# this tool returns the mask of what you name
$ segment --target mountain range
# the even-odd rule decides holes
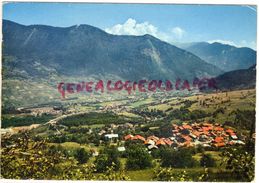
[[[256,51],[250,48],[244,47],[238,48],[234,46],[229,45],[216,42],[212,43],[202,42],[198,42],[196,43],[186,44],[182,44],[182,48],[185,49],[198,56],[205,61],[218,67],[224,71],[230,71],[242,69],[247,69],[253,65],[256,64]]]
[[[81,25],[64,28],[41,25],[36,25],[24,26],[4,19],[3,24],[3,40],[4,48],[3,52],[4,56],[12,56],[17,64],[15,65],[27,75],[34,77],[56,73],[67,76],[76,76],[107,75],[114,75],[124,79],[138,80],[141,79],[174,79],[178,78],[185,79],[192,79],[196,77],[216,76],[223,73],[221,69],[211,64],[207,63],[194,54],[162,41],[150,35],[136,36],[120,36],[108,34],[100,29],[87,25]],[[41,67],[41,70],[36,68]]]
[[[17,106],[28,105],[32,103],[42,103],[59,99],[59,94],[56,87],[58,83],[62,81],[77,82],[75,79],[82,81],[88,78],[94,78],[98,79],[105,78],[119,79],[137,81],[143,79],[153,80],[164,79],[175,80],[178,78],[182,79],[192,80],[196,77],[200,78],[205,77],[215,77],[220,88],[236,88],[238,89],[255,87],[255,64],[256,52],[248,48],[236,48],[232,46],[215,43],[211,44],[207,43],[201,43],[189,44],[187,48],[183,49],[158,39],[150,35],[137,36],[115,35],[111,35],[100,29],[89,25],[77,25],[69,27],[57,27],[42,25],[32,25],[26,26],[7,20],[3,20],[3,50],[2,54],[3,92],[3,105],[13,105]],[[224,72],[235,69],[242,69],[237,71]]]

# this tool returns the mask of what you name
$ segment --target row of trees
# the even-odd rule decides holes
[[[148,108],[145,108],[141,110],[139,109],[133,109],[132,112],[136,114],[144,117],[148,117],[152,118],[153,117],[158,118],[165,117],[166,115],[166,113],[161,110],[157,109],[153,109],[149,110]]]
[[[115,114],[116,113],[110,112],[103,113],[89,112],[91,113],[79,114],[71,116],[70,116],[61,120],[60,119],[60,124],[70,127],[73,126],[89,125],[96,124],[106,124],[117,123],[121,123],[125,122],[125,119],[122,118]]]
[[[21,116],[11,116],[10,118],[10,115],[3,115],[1,119],[2,121],[1,126],[2,124],[2,128],[7,128],[12,126],[16,127],[21,126],[29,126],[29,125],[37,123],[38,124],[46,123],[47,122],[55,117],[56,116],[48,114],[44,114],[40,116],[27,115]]]
[[[188,109],[184,107],[179,108],[181,109],[176,109],[170,112],[167,118],[168,118],[168,120],[178,119],[183,120],[196,120],[207,117],[211,116],[211,114],[209,113],[204,112],[206,111],[200,110],[195,110],[191,111]]]

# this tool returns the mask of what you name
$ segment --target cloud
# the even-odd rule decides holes
[[[137,22],[137,21],[131,18],[130,18],[123,24],[117,24],[110,28],[106,28],[105,31],[108,33],[118,35],[140,35],[149,34],[157,37],[158,30],[157,27],[156,27],[148,22],[138,23]]]
[[[219,43],[226,44],[237,47],[239,46],[232,41],[227,40],[215,39],[217,40],[212,40],[206,41],[211,44],[212,43],[218,42]]]
[[[135,19],[129,18],[127,21],[122,24],[117,24],[109,28],[105,28],[105,31],[108,33],[116,35],[142,35],[149,34],[162,40],[167,42],[171,42],[175,40],[180,40],[183,36],[185,33],[185,32],[182,28],[178,27],[175,27],[171,29],[172,30],[167,32],[161,31],[157,28],[157,27],[146,21],[142,23],[138,23]]]
[[[254,41],[249,42],[245,40],[243,40],[239,43],[239,47],[249,47],[255,50],[256,50],[256,42]]]
[[[175,35],[173,36],[177,39],[181,39],[185,33],[185,29],[184,31],[183,29],[179,27],[175,27],[170,31]]]
[[[178,26],[172,28],[167,31],[163,31],[159,30],[156,26],[146,21],[144,22],[137,22],[134,18],[130,18],[121,24],[117,24],[111,27],[105,28],[104,30],[108,33],[116,35],[138,35],[136,36],[142,35],[149,34],[160,39],[161,40],[171,43],[176,42],[182,42],[187,34],[187,32],[182,28]],[[230,45],[237,47],[249,47],[253,49],[256,49],[256,42],[254,41],[249,42],[245,40],[244,40],[237,42],[232,41],[230,40],[217,39],[213,40],[210,40],[206,42],[212,43],[217,42]]]

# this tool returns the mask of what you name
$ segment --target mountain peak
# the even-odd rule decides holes
[[[158,39],[153,36],[149,34],[144,34],[143,37],[153,39]]]

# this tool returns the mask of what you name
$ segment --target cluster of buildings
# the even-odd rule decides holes
[[[173,141],[168,138],[160,138],[153,135],[146,138],[144,138],[144,137],[140,135],[136,135],[134,136],[130,134],[128,136],[127,134],[124,138],[125,141],[130,140],[138,140],[142,141],[146,146],[147,144],[147,147],[149,150],[153,149],[157,149],[161,146],[171,146],[173,145]]]
[[[146,144],[148,149],[160,148],[160,146],[181,147],[181,146],[188,147],[192,147],[200,145],[204,147],[223,147],[231,145],[240,144],[244,145],[245,143],[239,138],[234,130],[229,128],[227,129],[223,128],[221,124],[199,123],[195,123],[191,124],[184,124],[180,125],[172,124],[172,136],[167,138],[160,138],[153,135],[146,138],[140,135],[134,135],[136,136],[130,134],[125,136],[123,140],[139,140]]]
[[[123,124],[112,124],[108,125],[104,128],[103,128],[99,131],[98,135],[102,136],[103,135],[109,139],[110,139],[114,138],[112,136],[114,135],[114,131],[115,132],[121,131],[129,129],[134,129],[134,125],[130,123],[125,123]],[[116,135],[118,135],[117,133]]]
[[[180,145],[189,146],[201,145],[205,147],[212,147],[210,146],[219,147],[223,147],[229,145],[240,144],[244,144],[244,142],[239,139],[236,133],[233,129],[228,128],[226,129],[222,127],[223,126],[219,124],[201,123],[194,123],[190,125],[189,124],[177,125],[174,124],[172,128],[172,136],[174,137],[170,138],[175,141]]]
[[[34,116],[40,116],[44,114],[56,115],[61,114],[62,114],[63,111],[62,108],[55,106],[53,107],[38,107],[26,108],[20,107],[22,108],[17,108],[17,111],[20,113],[29,113]]]

